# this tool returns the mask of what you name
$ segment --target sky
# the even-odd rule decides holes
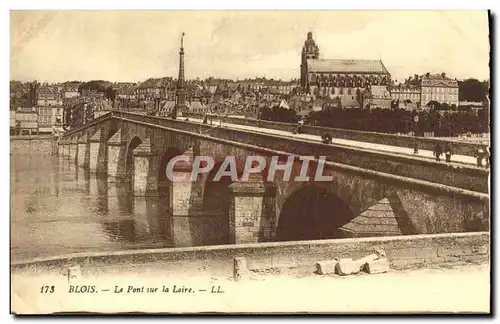
[[[446,72],[448,76],[460,79],[472,77],[481,80],[489,79],[489,37],[487,11],[165,11],[11,11],[10,52],[10,80],[58,82],[72,80],[84,81],[101,79],[116,82],[140,82],[152,77],[178,76],[180,36],[185,31],[185,73],[187,79],[214,77],[237,79],[263,77],[286,80],[300,77],[300,54],[307,34],[310,30],[320,50],[320,59],[382,59],[393,79],[400,80],[415,74]]]

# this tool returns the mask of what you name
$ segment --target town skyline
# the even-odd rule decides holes
[[[393,80],[401,81],[415,74],[446,72],[448,76],[459,79],[474,78],[481,80],[489,80],[489,55],[488,16],[486,11],[429,11],[355,12],[333,11],[276,12],[162,11],[151,12],[103,11],[86,12],[78,11],[11,11],[11,64],[10,79],[25,82],[35,80],[52,83],[72,81],[106,80],[112,82],[140,82],[150,78],[165,77],[177,78],[178,58],[181,31],[186,33],[185,46],[186,79],[205,79],[209,77],[229,79],[259,78],[288,80],[300,78],[300,54],[307,32],[311,31],[320,49],[320,58],[382,60],[391,74]],[[187,20],[194,20],[196,24],[186,24]]]

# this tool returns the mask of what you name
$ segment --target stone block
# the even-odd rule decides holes
[[[340,259],[336,266],[336,273],[340,275],[346,275],[355,274],[359,272],[362,265],[362,264],[359,263],[359,261],[352,260],[351,258],[342,258],[344,259]]]
[[[375,254],[376,254],[380,257],[378,258],[382,258],[386,257],[386,253],[385,250],[381,249],[375,249]]]
[[[68,281],[70,281],[78,279],[81,277],[81,269],[79,265],[71,267],[68,268]]]
[[[319,261],[316,263],[316,267],[318,274],[323,275],[333,273],[335,273],[337,265],[339,261],[335,259],[333,260],[327,260]]]
[[[387,258],[381,258],[379,259],[367,262],[364,266],[365,271],[370,274],[384,273],[389,271],[390,267],[389,262]]]
[[[481,246],[474,248],[473,252],[476,254],[487,254],[489,253],[488,248],[488,246]]]
[[[246,259],[243,257],[237,257],[235,258],[234,259],[234,268],[233,277],[235,281],[246,279],[249,275],[249,271],[247,266]]]
[[[360,259],[356,260],[356,262],[358,262],[362,265],[368,262],[373,261],[379,259],[379,255],[377,253],[373,253]]]
[[[273,267],[272,258],[267,256],[256,256],[258,257],[253,257],[249,258],[248,263],[248,269],[256,270],[260,270],[269,269]]]
[[[274,268],[278,268],[293,267],[297,266],[297,263],[296,256],[292,253],[288,254],[279,254],[272,256],[271,260],[272,262],[272,267]]]

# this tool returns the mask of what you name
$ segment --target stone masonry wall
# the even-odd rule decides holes
[[[11,271],[46,271],[63,274],[66,267],[80,265],[83,271],[109,271],[109,267],[120,268],[133,268],[155,266],[164,266],[169,273],[182,272],[187,268],[200,273],[207,272],[213,274],[232,275],[234,257],[246,257],[249,269],[254,270],[288,267],[314,267],[316,261],[341,257],[360,258],[372,253],[374,248],[385,250],[392,269],[405,269],[473,263],[489,263],[490,235],[487,231],[474,233],[415,235],[374,238],[364,238],[329,240],[231,245],[184,248],[138,250],[102,253],[93,253],[70,255],[62,257],[30,260],[11,264]]]
[[[11,136],[10,141],[10,147],[11,153],[15,153],[20,152],[20,153],[29,152],[37,152],[45,154],[51,154],[53,147],[53,142],[52,137],[48,136]],[[55,145],[56,150],[58,145]]]

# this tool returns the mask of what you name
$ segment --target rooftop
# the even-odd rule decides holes
[[[308,69],[309,72],[329,72],[352,73],[370,73],[389,74],[388,70],[385,67],[381,60],[354,60],[332,59],[307,59]]]
[[[453,80],[454,82],[454,79],[452,79],[446,76],[447,75],[443,73],[441,74],[432,74],[428,73],[430,74],[424,74],[422,77],[423,80],[435,80],[439,81],[448,80]]]

